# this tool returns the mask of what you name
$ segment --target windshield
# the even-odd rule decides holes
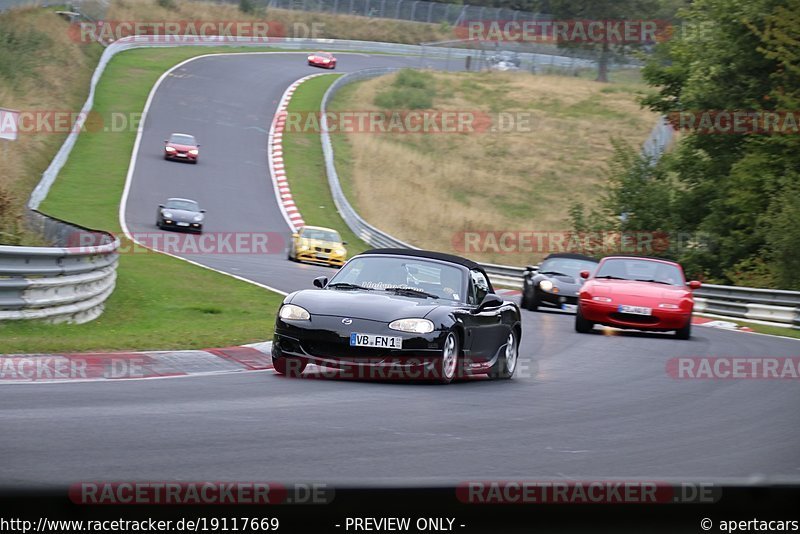
[[[304,228],[299,235],[304,238],[330,242],[341,243],[341,236],[336,232],[332,230],[319,229],[313,228]]]
[[[609,259],[604,262],[595,274],[595,278],[604,278],[645,281],[680,286],[686,285],[682,272],[677,266],[663,262],[640,259],[624,258],[626,259]]]
[[[556,273],[569,276],[574,278],[578,278],[581,271],[586,270],[593,272],[597,267],[598,263],[586,260],[568,258],[551,258],[542,262],[538,270],[541,274]]]
[[[465,297],[463,290],[466,285],[464,271],[460,268],[433,261],[417,258],[402,258],[387,256],[365,256],[352,259],[331,279],[330,284],[351,284],[375,290],[385,290],[389,288],[403,288],[422,293],[427,293],[438,298],[457,301],[463,301]]]
[[[166,203],[165,208],[178,210],[193,211],[199,211],[199,205],[193,201],[187,200],[175,199],[171,199]]]
[[[170,143],[185,145],[196,145],[196,141],[194,137],[190,135],[180,134],[173,134],[170,138]]]

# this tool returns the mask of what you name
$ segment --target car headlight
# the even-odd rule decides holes
[[[664,309],[679,309],[679,306],[675,304],[669,303],[660,303],[657,307]]]
[[[418,318],[409,318],[405,319],[396,320],[389,324],[390,329],[404,332],[424,334],[432,332],[434,329],[434,325],[430,320]]]
[[[611,298],[603,296],[595,296],[591,298],[593,301],[604,302],[611,302],[612,300]]]
[[[195,216],[194,219],[195,222],[199,222],[203,220],[204,216],[201,214],[199,214]]]
[[[168,218],[166,219],[171,219],[173,218],[173,214],[171,212],[165,211],[163,212],[162,213],[163,217]]]
[[[174,152],[177,150],[174,147],[168,146],[164,149],[168,152]]]
[[[346,249],[342,248],[335,248],[334,251],[335,255],[344,256],[346,253]]]
[[[553,289],[553,284],[551,281],[547,280],[543,280],[539,283],[539,287],[543,290],[549,292]]]
[[[310,316],[309,312],[305,309],[299,306],[291,304],[285,304],[280,308],[279,313],[279,317],[286,320],[309,320]]]
[[[308,56],[308,60],[311,61],[315,60],[314,59],[314,56]]]
[[[198,150],[197,149],[193,149],[189,151],[190,156],[191,155],[196,155],[198,154]]]

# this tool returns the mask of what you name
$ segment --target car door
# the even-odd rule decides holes
[[[500,344],[497,339],[505,340],[506,328],[502,323],[502,316],[499,308],[493,308],[477,311],[478,306],[486,294],[490,293],[490,286],[483,273],[476,270],[470,270],[467,304],[471,306],[471,311],[465,318],[466,340],[465,347],[469,349],[469,357],[476,361],[487,361],[492,358],[497,351]]]

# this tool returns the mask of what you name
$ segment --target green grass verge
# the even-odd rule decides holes
[[[788,328],[766,325],[744,321],[737,320],[733,321],[741,326],[745,326],[750,328],[759,333],[793,338],[800,339],[800,330]]]
[[[50,325],[38,322],[0,322],[0,353],[97,351],[110,350],[142,350],[223,346],[264,340],[271,338],[275,312],[283,297],[253,285],[156,253],[122,253],[118,269],[117,287],[107,303],[105,312],[97,320],[81,325]],[[68,163],[62,171],[41,209],[48,214],[89,227],[119,232],[118,211],[136,131],[85,133],[80,136]],[[184,59],[203,54],[253,50],[221,47],[212,49],[175,48],[171,49],[142,49],[124,52],[115,58],[108,67],[97,89],[94,111],[107,118],[112,113],[133,113],[141,111],[153,84],[164,71]]]
[[[373,247],[362,241],[350,230],[337,211],[329,188],[319,132],[310,130],[303,132],[285,132],[283,136],[283,157],[287,176],[295,203],[307,225],[322,226],[336,229],[347,243],[348,257]],[[288,107],[290,113],[319,112],[322,99],[326,90],[340,75],[331,74],[314,78],[302,83],[294,93]],[[340,148],[334,143],[335,151]]]

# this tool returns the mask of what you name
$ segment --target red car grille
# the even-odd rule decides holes
[[[659,319],[653,316],[630,314],[614,312],[610,314],[610,317],[615,320],[627,323],[646,325],[658,325]]]

